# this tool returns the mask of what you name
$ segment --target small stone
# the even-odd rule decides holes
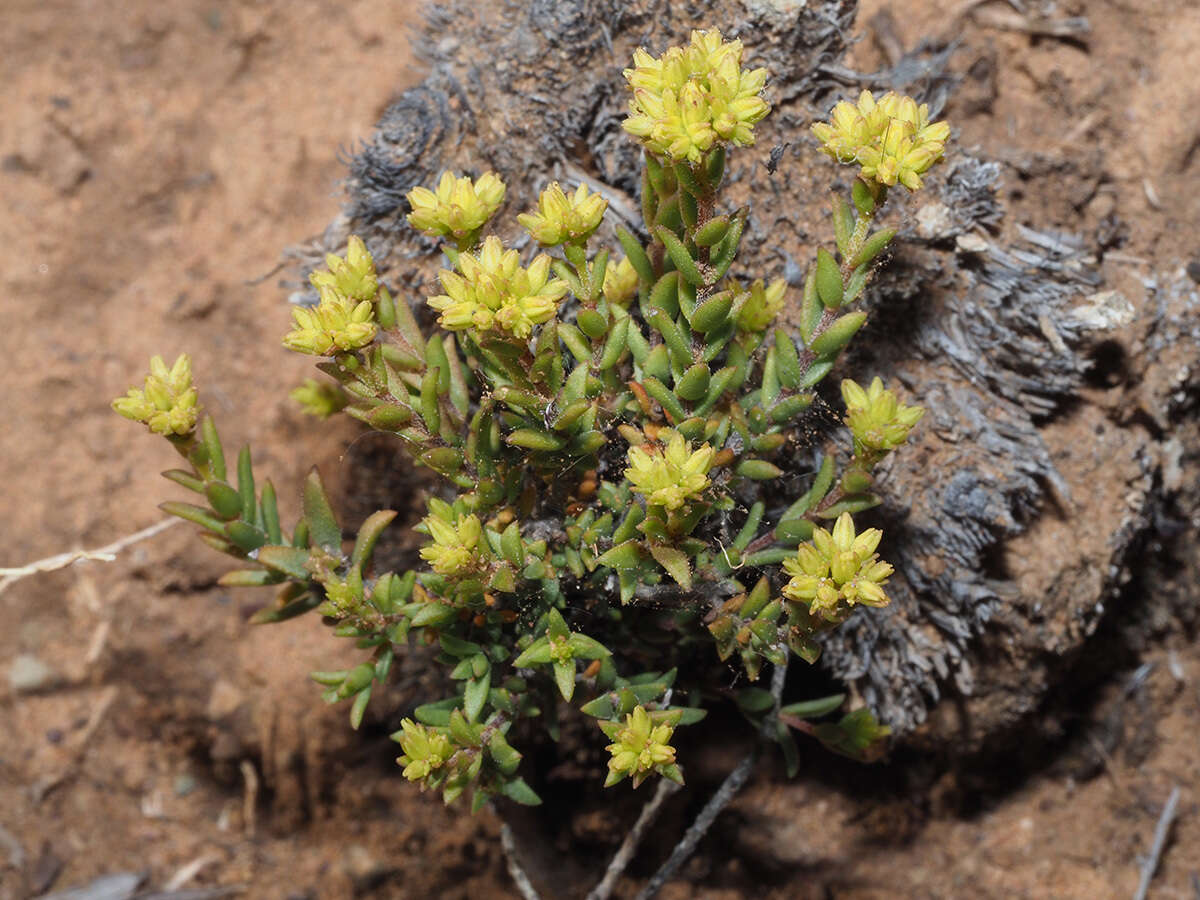
[[[940,240],[952,236],[959,230],[955,221],[951,210],[945,204],[935,201],[924,204],[916,213],[917,233],[923,238],[929,240]]]
[[[393,872],[391,868],[374,858],[368,850],[360,845],[352,844],[343,853],[343,869],[351,880],[356,894],[364,894],[379,886]]]
[[[9,669],[9,680],[10,686],[14,693],[30,693],[42,690],[53,684],[57,679],[56,673],[46,664],[36,656],[32,654],[19,654],[13,659]]]
[[[186,796],[193,792],[197,786],[197,781],[195,777],[189,773],[181,773],[174,778],[173,785],[173,789],[175,794],[180,797]]]
[[[989,249],[990,245],[988,241],[975,233],[966,233],[959,235],[956,239],[956,247],[959,251],[972,254],[985,252]]]
[[[1189,277],[1195,282],[1200,284],[1200,259],[1195,259],[1187,263],[1186,267],[1186,271]]]
[[[1135,313],[1133,305],[1119,290],[1105,290],[1088,295],[1082,304],[1072,309],[1069,314],[1087,329],[1106,331],[1119,328],[1129,324],[1134,319]]]
[[[223,679],[219,679],[214,685],[207,706],[207,713],[209,720],[218,721],[235,712],[239,709],[244,701],[243,695],[237,687]]]

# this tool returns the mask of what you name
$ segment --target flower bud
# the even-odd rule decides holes
[[[146,424],[151,431],[165,436],[190,434],[195,428],[199,411],[197,391],[193,388],[190,357],[184,354],[179,356],[169,371],[160,356],[155,356],[150,363],[150,374],[146,376],[143,389],[130,388],[125,397],[118,398],[112,402],[113,409],[122,416]]]

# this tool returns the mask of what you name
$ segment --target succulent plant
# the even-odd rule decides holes
[[[441,330],[423,330],[408,299],[392,294],[358,238],[311,277],[321,302],[298,310],[284,346],[317,357],[330,384],[307,383],[294,396],[322,418],[340,411],[402,441],[416,463],[443,479],[416,531],[425,536],[421,567],[401,572],[375,572],[371,553],[395,511],[369,516],[348,549],[317,472],[305,482],[301,521],[284,534],[270,483],[257,490],[247,449],[230,477],[212,418],[200,419],[186,356],[169,371],[157,357],[145,388],[115,402],[117,411],[167,436],[190,465],[165,476],[202,497],[203,505],[167,503],[165,509],[200,526],[207,544],[244,562],[224,584],[278,587],[278,599],[255,620],[276,623],[315,609],[368,656],[351,670],[313,673],[329,701],[350,700],[354,727],[410,641],[436,644],[449,694],[418,705],[396,734],[406,778],[479,807],[495,796],[536,804],[515,743],[540,721],[553,737],[569,707],[597,719],[611,755],[606,784],[658,775],[681,781],[688,761],[670,743],[678,729],[697,722],[713,704],[732,701],[796,763],[791,726],[861,759],[873,756],[887,732],[864,708],[810,728],[802,719],[833,713],[841,696],[787,704],[756,686],[730,691],[727,660],[734,659],[753,682],[766,663],[783,668],[792,653],[811,663],[819,656],[819,637],[860,606],[883,607],[892,567],[878,556],[883,534],[854,520],[882,501],[872,490],[880,461],[904,443],[922,415],[875,379],[868,388],[843,381],[851,453],[829,450],[806,479],[783,478],[787,448],[812,442],[805,422],[819,386],[868,317],[857,305],[896,232],[873,224],[893,185],[919,190],[920,176],[941,158],[949,129],[908,98],[865,94],[813,128],[826,153],[859,169],[848,197],[834,196],[832,247],[819,250],[796,299],[782,280],[749,279],[734,268],[751,210],[720,205],[726,152],[753,144],[755,124],[768,114],[765,70],[742,68],[743,45],[708,30],[657,58],[640,50],[625,75],[632,91],[626,129],[645,146],[640,228],[615,228],[620,249],[597,245],[608,202],[602,195],[551,183],[520,223],[543,249],[528,259],[485,230],[504,203],[505,185],[495,172],[472,178],[445,173],[434,190],[413,186],[411,226],[446,243],[438,290],[426,299]]]

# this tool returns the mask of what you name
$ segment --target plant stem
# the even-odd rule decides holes
[[[854,259],[861,250],[867,238],[874,216],[859,215],[853,232],[848,243],[847,252],[843,259],[841,270],[843,282],[847,280],[853,271],[850,261]]]
[[[753,749],[730,773],[687,831],[666,861],[637,896],[637,900],[650,900],[659,892],[694,851],[697,845],[717,816],[741,789],[747,780],[761,753],[761,745],[756,743]]]
[[[653,796],[643,808],[638,818],[612,859],[602,879],[587,896],[587,900],[608,900],[620,877],[636,853],[637,848],[645,833],[657,818],[666,799],[680,789],[678,784],[666,778],[661,778]]]
[[[853,271],[849,263],[860,251],[867,238],[874,215],[860,215],[856,222],[854,230],[848,242],[847,250],[841,266],[841,272],[843,283],[847,281]],[[811,338],[808,342],[809,346],[840,317],[837,311],[826,308],[822,312],[821,317],[814,329]],[[806,347],[798,356],[800,370],[806,372],[816,359],[816,354]]]
[[[519,892],[524,900],[541,900],[540,896],[520,864],[517,855],[517,851],[514,834],[508,824],[502,821],[500,828],[501,845],[506,859],[507,869]]]
[[[744,786],[760,756],[764,742],[773,731],[778,720],[782,692],[786,678],[787,662],[773,668],[771,691],[773,702],[773,711],[764,719],[760,737],[751,751],[729,774],[686,832],[683,838],[660,868],[637,896],[637,900],[651,900],[665,885],[694,852],[697,845],[719,814]]]

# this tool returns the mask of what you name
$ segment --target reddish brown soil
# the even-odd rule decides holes
[[[285,396],[311,369],[277,344],[289,318],[274,271],[281,249],[319,231],[338,211],[339,151],[365,136],[393,93],[422,76],[408,61],[414,2],[69,2],[9,0],[0,39],[0,71],[7,101],[0,122],[0,256],[9,351],[0,362],[6,424],[0,434],[5,567],[115,540],[159,520],[155,504],[174,493],[155,473],[173,465],[169,449],[113,415],[107,403],[135,380],[151,353],[191,352],[208,407],[220,418],[228,445],[254,444],[259,474],[276,481],[287,515],[300,477],[313,461],[337,484],[355,431],[343,424],[315,430]],[[0,679],[0,900],[74,886],[110,872],[141,871],[159,888],[190,861],[203,861],[188,886],[239,885],[250,898],[511,896],[493,817],[452,814],[399,779],[386,738],[350,732],[343,708],[323,708],[305,674],[351,657],[314,619],[259,630],[244,623],[256,599],[215,587],[224,564],[181,526],[126,551],[117,559],[24,579],[0,595],[0,664],[6,676],[18,654],[33,654],[54,671],[38,690],[18,694]],[[767,769],[739,803],[739,849],[784,860],[792,869],[761,875],[714,843],[688,871],[710,887],[671,886],[662,896],[1100,898],[1131,895],[1156,819],[1173,784],[1184,788],[1178,821],[1152,896],[1190,897],[1200,868],[1199,647],[1177,634],[1147,652],[1155,668],[1131,702],[1120,683],[1099,690],[1080,718],[1132,704],[1121,749],[1086,767],[1068,754],[1021,771],[945,772],[932,792],[872,804],[820,786],[819,770],[785,796]],[[1022,222],[1090,230],[1113,211],[1128,225],[1127,262],[1108,263],[1107,276],[1136,303],[1145,299],[1137,277],[1172,270],[1197,252],[1200,83],[1194,73],[1200,10],[1187,0],[1062,2],[1057,15],[1086,15],[1092,31],[1071,41],[1021,32],[1008,2],[868,0],[851,66],[869,71],[928,34],[955,34],[965,43],[952,66],[968,78],[948,109],[964,144],[1035,174],[1006,173],[1007,201]],[[547,897],[579,893],[596,856],[575,861],[571,883],[549,883]],[[577,823],[589,846],[610,846],[621,823],[601,816],[599,838]],[[754,823],[755,809],[769,812],[770,834]]]

